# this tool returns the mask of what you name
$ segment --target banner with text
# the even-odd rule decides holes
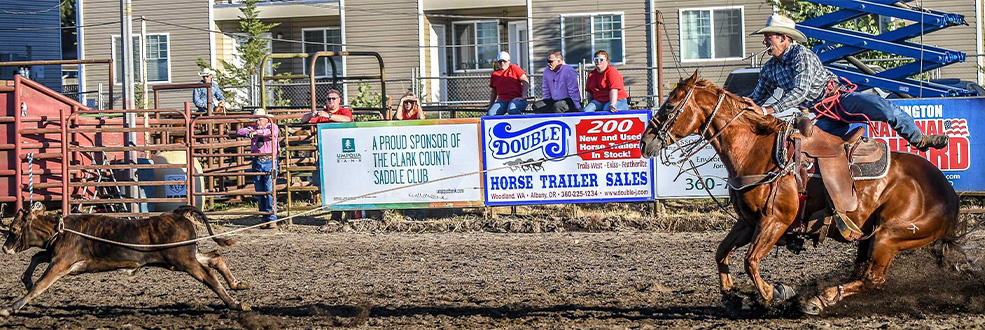
[[[728,197],[728,189],[724,178],[728,177],[727,171],[711,145],[706,145],[688,160],[677,144],[666,147],[662,152],[666,155],[669,165],[656,160],[655,183],[656,199],[697,198],[709,198],[709,194],[705,187],[710,188],[710,192],[716,197]],[[685,146],[705,142],[697,135],[692,135],[681,139],[679,146]],[[692,168],[697,168],[697,173]]]
[[[616,113],[576,113],[570,114],[484,117],[481,124],[482,138],[483,168],[491,171],[484,173],[485,203],[490,206],[527,204],[644,201],[652,199],[652,160],[641,158],[639,141],[649,119],[649,111],[624,111]]]
[[[898,99],[892,101],[913,118],[920,130],[926,134],[943,134],[949,136],[949,145],[943,149],[931,149],[925,153],[913,148],[886,123],[876,121],[874,130],[869,129],[868,136],[889,144],[890,150],[914,153],[929,160],[943,172],[956,191],[985,191],[985,177],[982,166],[971,164],[972,157],[983,154],[985,150],[985,141],[972,139],[972,138],[985,136],[985,116],[980,109],[985,109],[985,97],[969,98]]]
[[[479,169],[479,141],[477,127],[478,119],[446,119],[440,120],[392,121],[344,123],[326,123],[318,125],[321,179],[322,205],[335,204],[330,209],[368,209],[458,207],[482,206]],[[469,173],[473,174],[440,181],[431,181]]]

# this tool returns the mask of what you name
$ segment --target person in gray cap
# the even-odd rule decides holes
[[[771,113],[799,106],[810,108],[820,113],[816,107],[828,94],[839,92],[838,77],[824,66],[816,54],[797,42],[806,42],[807,38],[801,31],[797,30],[794,21],[781,15],[772,15],[767,21],[766,27],[759,29],[753,34],[762,34],[767,51],[772,57],[762,67],[758,84],[750,96],[744,98],[747,102],[755,104],[757,109],[772,96],[775,89],[783,89],[783,94],[775,103],[761,108],[762,113]],[[940,149],[946,147],[949,141],[946,135],[926,135],[919,130],[912,117],[890,101],[876,95],[853,92],[844,92],[836,99],[841,105],[832,107],[843,120],[821,115],[817,117],[816,126],[829,133],[839,136],[846,134],[851,126],[846,120],[857,121],[868,120],[885,122],[914,147],[922,151],[932,148]]]

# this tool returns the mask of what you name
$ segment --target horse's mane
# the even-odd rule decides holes
[[[754,133],[761,135],[780,133],[785,127],[787,123],[771,115],[765,115],[755,111],[748,111],[738,120],[744,121],[750,125]],[[709,88],[718,92],[726,95],[723,105],[728,105],[733,111],[730,115],[734,116],[737,110],[748,107],[747,103],[740,97],[716,85],[710,81],[702,78],[695,83],[695,86],[699,88]]]

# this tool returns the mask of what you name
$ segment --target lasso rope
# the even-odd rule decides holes
[[[291,216],[274,220],[273,222],[281,222],[327,208],[343,202],[398,190],[410,188],[426,184],[448,180],[483,173],[507,169],[515,167],[542,163],[546,161],[562,160],[567,158],[604,150],[611,149],[639,142],[624,142],[619,144],[614,144],[602,149],[586,151],[556,157],[524,162],[520,164],[507,165],[489,169],[469,172],[437,179],[426,182],[406,185],[372,192],[328,204]],[[57,226],[55,235],[62,232],[66,232],[78,235],[85,238],[93,240],[136,250],[154,250],[194,244],[201,241],[234,234],[243,231],[270,224],[271,222],[265,222],[221,233],[178,242],[159,244],[140,244],[121,242],[94,236],[64,227],[64,217],[60,217]]]

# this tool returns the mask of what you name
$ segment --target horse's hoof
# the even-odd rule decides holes
[[[0,311],[0,316],[4,317],[8,317],[12,314],[12,310],[9,308],[5,308],[1,310]]]
[[[821,314],[824,309],[823,305],[819,298],[815,296],[809,299],[802,304],[801,310],[804,314],[816,316]]]
[[[236,281],[233,286],[232,289],[237,290],[241,290],[250,289],[250,285],[248,283],[244,282]]]
[[[779,283],[773,287],[773,300],[776,302],[783,302],[789,300],[793,298],[797,295],[796,291],[791,287],[781,283]]]
[[[245,302],[241,302],[237,307],[239,308],[234,308],[240,311],[246,312],[251,311],[251,307],[246,303]]]

